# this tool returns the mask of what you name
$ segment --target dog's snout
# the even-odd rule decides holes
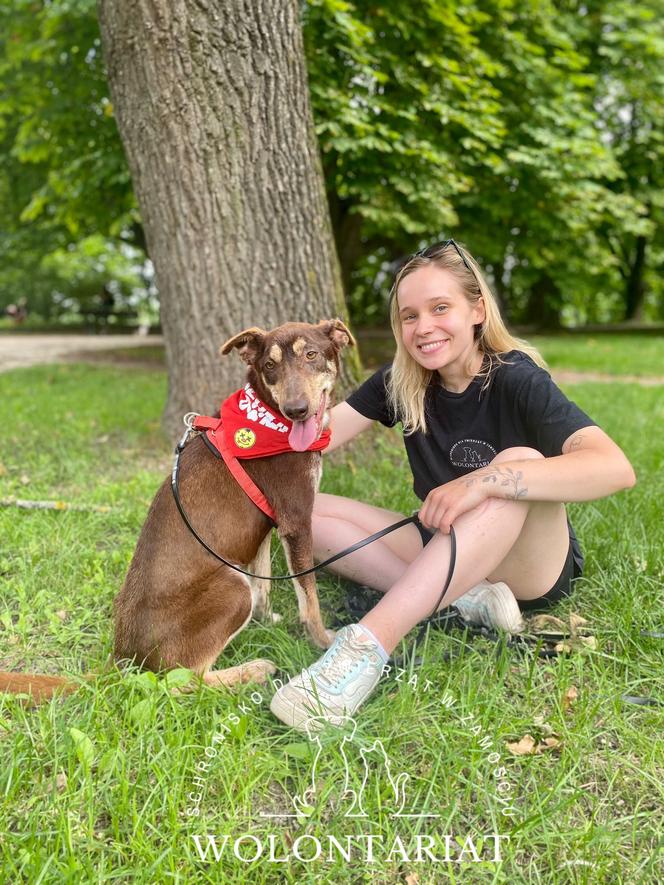
[[[302,420],[307,416],[309,409],[309,401],[304,397],[299,397],[288,401],[282,405],[282,411],[290,420]]]

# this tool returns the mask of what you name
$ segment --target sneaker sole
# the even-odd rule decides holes
[[[283,698],[278,690],[273,697],[269,708],[273,715],[288,726],[298,730],[306,732],[309,721],[323,716],[332,724],[339,724],[343,722],[346,717],[340,717],[328,713],[309,711],[301,707],[296,706],[291,702]],[[319,730],[323,727],[321,723],[316,723],[316,727],[310,730]]]

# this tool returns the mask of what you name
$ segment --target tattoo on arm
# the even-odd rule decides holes
[[[514,500],[518,500],[527,497],[528,489],[523,484],[523,475],[522,471],[515,471],[510,468],[503,468],[497,466],[487,468],[485,474],[482,479],[482,483],[490,483],[499,485],[506,488],[505,497]]]

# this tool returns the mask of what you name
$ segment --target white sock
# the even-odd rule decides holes
[[[372,641],[375,645],[384,663],[388,663],[386,662],[390,659],[388,654],[373,632],[367,627],[363,624],[356,624]]]

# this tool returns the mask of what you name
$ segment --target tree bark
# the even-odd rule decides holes
[[[342,284],[330,225],[319,153],[313,125],[297,0],[194,0],[99,0],[100,25],[114,112],[127,155],[158,287],[169,377],[169,392],[163,422],[169,436],[179,435],[182,415],[190,410],[209,413],[245,377],[241,361],[217,356],[220,343],[252,324],[266,329],[288,320],[311,321],[337,316],[346,319]],[[355,379],[359,364],[357,357],[346,363],[341,388]]]

